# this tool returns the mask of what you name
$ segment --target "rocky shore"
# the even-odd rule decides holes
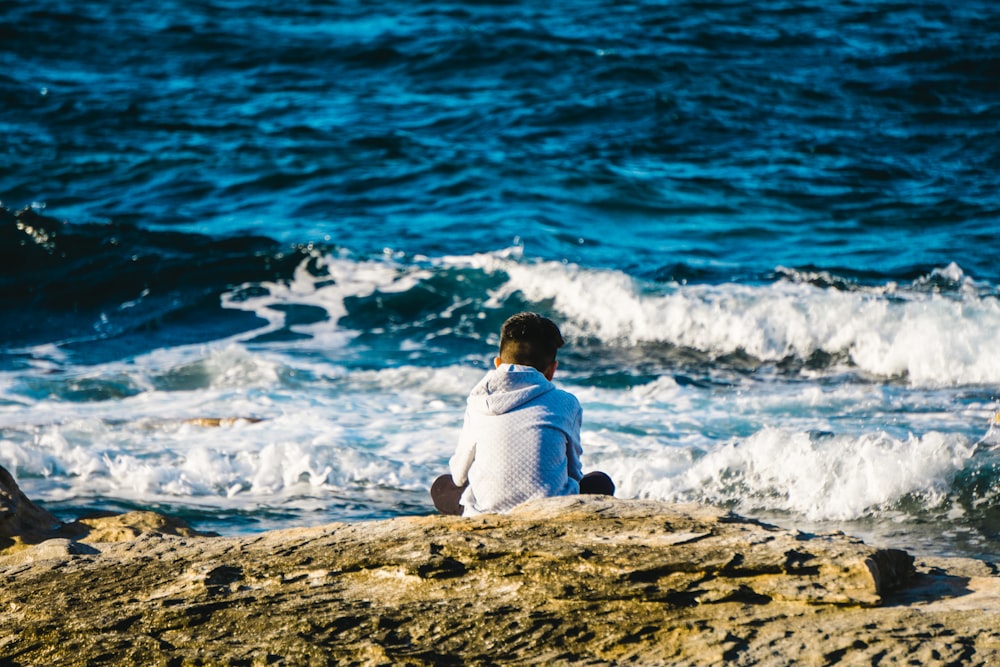
[[[494,664],[669,665],[1000,664],[1000,577],[991,563],[957,559],[916,560],[902,551],[874,548],[842,534],[809,534],[781,529],[707,507],[595,497],[554,498],[526,504],[508,515],[467,518],[431,516],[285,530],[240,537],[205,536],[168,517],[141,512],[60,523],[24,496],[6,471],[0,473],[0,665],[437,665]]]

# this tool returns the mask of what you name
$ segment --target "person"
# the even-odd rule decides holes
[[[469,516],[486,513],[503,513],[526,501],[537,498],[585,493],[613,495],[615,488],[611,478],[602,472],[582,473],[580,436],[582,409],[575,395],[554,386],[552,380],[558,365],[555,353],[565,344],[559,328],[552,320],[532,312],[521,312],[507,319],[501,327],[499,353],[494,360],[494,367],[470,392],[459,442],[449,462],[450,473],[437,477],[430,490],[436,508],[442,513]]]

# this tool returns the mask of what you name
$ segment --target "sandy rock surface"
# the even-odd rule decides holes
[[[277,531],[242,537],[203,536],[176,521],[147,512],[100,518],[35,532],[27,540],[3,532],[13,512],[0,507],[0,663],[14,665],[177,665],[624,664],[657,665],[1000,664],[1000,579],[992,563],[954,559],[916,561],[903,551],[873,548],[842,534],[814,535],[784,530],[703,506],[576,496],[531,502],[506,515],[472,518],[431,516]]]

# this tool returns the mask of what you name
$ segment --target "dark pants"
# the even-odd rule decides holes
[[[461,496],[467,485],[457,486],[449,473],[437,478],[432,485],[430,493],[435,506],[441,514],[452,515],[462,515],[463,507],[460,503]],[[594,495],[614,495],[615,486],[611,478],[605,473],[598,471],[586,473],[580,482],[580,493]]]

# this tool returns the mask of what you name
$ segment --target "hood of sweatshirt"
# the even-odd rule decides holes
[[[499,415],[509,412],[553,390],[556,386],[544,377],[545,376],[533,367],[510,364],[503,364],[498,368],[489,372],[472,390],[468,398],[469,408],[482,414]]]

